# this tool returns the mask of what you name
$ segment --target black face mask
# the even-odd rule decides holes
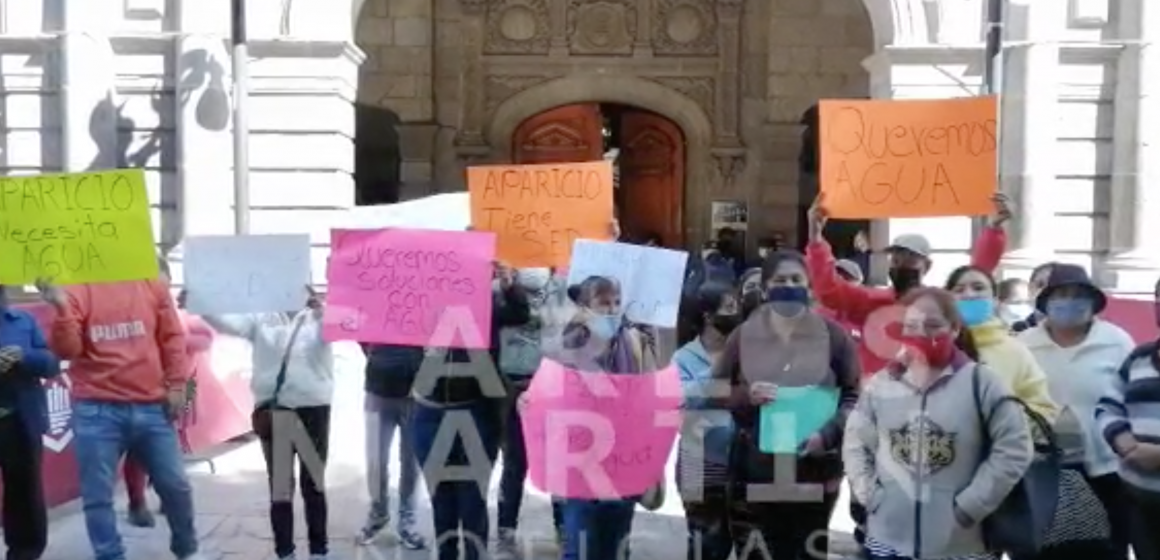
[[[889,277],[896,294],[901,295],[921,285],[922,274],[919,270],[912,268],[891,268],[889,271]]]
[[[744,318],[741,314],[735,313],[731,314],[724,314],[714,315],[711,319],[711,323],[714,328],[724,335],[728,335],[734,330],[743,322]]]

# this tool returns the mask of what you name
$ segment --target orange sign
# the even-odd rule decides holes
[[[988,96],[958,99],[885,101],[875,100],[825,100],[820,103],[820,185],[830,217],[850,219],[985,215],[993,210],[991,199],[997,188],[997,97]]]
[[[610,226],[613,216],[613,177],[611,162],[595,162],[534,165],[468,167],[467,174],[471,203],[472,228],[478,231],[489,231],[497,233],[497,259],[514,267],[565,267],[569,264],[573,243],[577,238],[607,240],[610,236]]]

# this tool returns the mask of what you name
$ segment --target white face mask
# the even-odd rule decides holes
[[[547,285],[551,277],[551,271],[547,268],[529,268],[516,270],[516,280],[519,285],[527,290],[536,291],[544,289]]]

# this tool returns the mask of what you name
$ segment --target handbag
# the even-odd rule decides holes
[[[251,426],[255,434],[262,440],[272,440],[273,422],[273,412],[281,408],[277,403],[277,398],[285,383],[289,359],[303,322],[301,314],[295,321],[295,325],[288,340],[276,379],[274,391],[269,399],[256,404],[251,416]]]
[[[982,521],[983,538],[988,550],[1005,553],[1012,557],[1034,556],[1047,544],[1049,532],[1056,516],[1061,482],[1062,454],[1053,428],[1045,418],[1014,396],[1004,396],[996,406],[1008,401],[1018,404],[1033,425],[1034,457],[1026,472],[996,510]],[[975,367],[972,382],[973,395],[988,454],[992,444],[989,433],[990,413],[984,413],[980,393],[979,366]]]

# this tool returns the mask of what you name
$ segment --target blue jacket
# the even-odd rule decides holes
[[[679,455],[690,459],[696,456],[696,435],[700,429],[704,429],[704,461],[723,465],[727,464],[733,432],[733,421],[729,411],[710,407],[710,388],[713,381],[711,371],[711,359],[698,337],[675,352],[672,359],[678,370],[681,379],[683,394],[683,409],[696,412],[686,415],[686,420],[683,424],[681,441],[679,445]]]
[[[7,307],[0,309],[0,347],[17,346],[23,351],[23,359],[9,371],[0,375],[0,406],[12,407],[21,420],[30,437],[37,441],[48,429],[48,413],[45,392],[42,386],[42,379],[52,378],[60,374],[59,361],[48,348],[41,329],[33,317],[23,310]]]

